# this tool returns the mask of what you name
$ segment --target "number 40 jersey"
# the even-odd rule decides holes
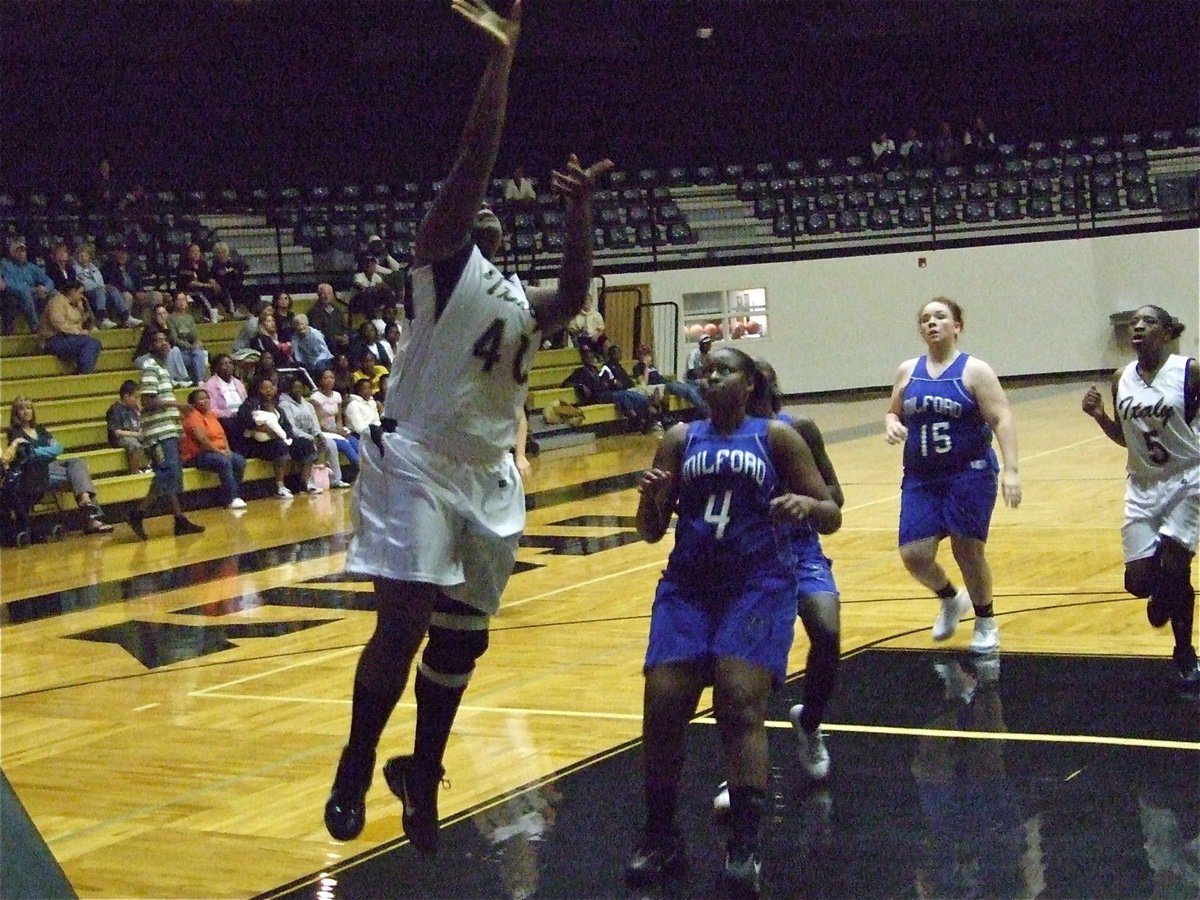
[[[425,265],[412,271],[413,322],[402,371],[390,379],[386,393],[384,415],[397,421],[398,429],[414,439],[458,460],[489,462],[501,456],[515,445],[518,418],[526,398],[529,369],[538,346],[537,324],[520,281],[507,278],[474,246],[448,298],[439,310],[433,268]]]
[[[963,374],[969,355],[962,352],[936,379],[928,372],[926,355],[920,357],[904,390],[902,418],[907,429],[904,457],[904,474],[924,479],[951,476],[967,468],[998,468],[991,448],[992,430],[983,418],[976,399],[963,385]]]
[[[1122,428],[1128,452],[1127,471],[1138,481],[1155,480],[1167,476],[1195,471],[1200,464],[1200,416],[1196,423],[1187,423],[1185,388],[1189,358],[1178,354],[1169,355],[1149,385],[1144,381],[1135,360],[1126,366],[1119,380],[1116,401],[1116,417]]]

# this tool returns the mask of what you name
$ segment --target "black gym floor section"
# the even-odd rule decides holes
[[[901,897],[1200,897],[1200,723],[1195,702],[1175,697],[1163,686],[1167,660],[1014,654],[986,660],[951,652],[867,650],[843,659],[838,693],[827,714],[832,771],[825,785],[812,785],[799,772],[791,728],[770,727],[773,796],[763,844],[764,896],[844,898]],[[692,724],[678,820],[688,843],[689,869],[683,878],[648,892],[629,892],[622,883],[622,865],[637,840],[643,817],[640,742],[621,747],[444,824],[439,855],[423,859],[402,839],[261,896],[298,898],[687,897],[724,897],[720,876],[724,853],[723,825],[712,815],[711,800],[723,776],[717,731],[705,721]],[[803,678],[788,684],[773,700],[768,719],[785,724],[789,706],[802,699]],[[367,815],[393,817],[399,833],[398,804],[372,806]]]

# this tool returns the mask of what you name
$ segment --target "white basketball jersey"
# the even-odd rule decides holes
[[[1165,361],[1150,385],[1145,382],[1138,370],[1136,361],[1128,363],[1118,382],[1116,416],[1122,427],[1128,452],[1127,468],[1130,475],[1139,481],[1159,479],[1166,476],[1195,470],[1200,464],[1200,427],[1185,420],[1185,383],[1189,358],[1173,353]]]
[[[389,380],[383,416],[397,420],[399,430],[453,458],[490,462],[515,445],[518,418],[527,394],[528,371],[537,348],[536,323],[519,279],[506,280],[495,266],[475,246],[439,318],[433,269],[428,265],[412,270],[413,329],[401,365]]]

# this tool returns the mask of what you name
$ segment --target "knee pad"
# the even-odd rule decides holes
[[[488,616],[447,616],[435,613],[428,633],[429,637],[421,659],[420,670],[427,678],[450,687],[464,686],[472,673],[476,662],[486,651],[489,645]]]

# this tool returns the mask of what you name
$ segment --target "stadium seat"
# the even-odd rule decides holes
[[[633,227],[619,224],[605,228],[605,239],[607,247],[611,249],[628,249],[637,246],[637,232]]]
[[[1116,154],[1109,150],[1105,149],[1097,152],[1093,155],[1092,162],[1092,166],[1093,170],[1111,170],[1117,168],[1118,160]]]
[[[941,172],[941,182],[955,182],[963,180],[965,176],[963,168],[958,165],[946,165]]]
[[[1014,197],[1002,197],[995,203],[995,216],[998,220],[1005,221],[1013,221],[1023,218],[1023,213],[1018,199]]]
[[[794,217],[787,214],[782,214],[775,217],[772,227],[772,233],[777,237],[790,237],[794,235],[796,231],[796,225]]]
[[[1123,175],[1122,179],[1124,186],[1128,189],[1141,185],[1146,185],[1148,182],[1148,174],[1146,170],[1134,168],[1126,171]]]
[[[678,221],[682,219],[682,213],[678,205],[674,201],[670,201],[661,204],[658,208],[657,217],[660,222],[667,223]]]
[[[1017,157],[1011,157],[1002,161],[1001,168],[1001,173],[1004,177],[1011,178],[1023,178],[1026,173],[1026,166],[1024,161]]]
[[[1026,157],[1032,161],[1037,161],[1046,158],[1050,155],[1048,146],[1045,141],[1035,140],[1028,143],[1025,153]]]
[[[1092,176],[1092,182],[1091,187],[1093,191],[1100,190],[1111,190],[1116,188],[1116,176],[1115,172],[1109,171],[1095,171]]]
[[[1126,207],[1132,210],[1138,210],[1151,208],[1155,206],[1155,199],[1148,181],[1147,183],[1136,185],[1127,189],[1126,194]]]
[[[862,172],[866,167],[866,162],[864,156],[860,155],[852,155],[846,158],[846,171],[850,173],[855,174]]]
[[[889,187],[881,190],[875,195],[875,205],[894,210],[900,208],[900,196],[897,190]]]
[[[1060,213],[1067,216],[1075,216],[1084,214],[1088,211],[1088,206],[1086,196],[1080,192],[1078,193],[1063,193],[1060,198]]]
[[[860,190],[873,190],[877,187],[878,179],[876,173],[867,170],[860,172],[853,176],[852,182],[855,187]]]
[[[699,186],[711,186],[719,183],[719,177],[716,169],[711,166],[700,166],[695,169],[694,176],[695,184]]]
[[[922,228],[927,227],[927,222],[923,208],[917,205],[905,205],[900,212],[900,224],[905,227],[912,228]]]
[[[845,233],[854,233],[862,230],[864,226],[864,214],[858,210],[844,210],[837,215],[837,231]]]
[[[814,197],[818,195],[820,191],[819,186],[819,180],[814,176],[803,176],[795,180],[796,192],[802,196],[810,197]]]
[[[563,232],[559,229],[542,231],[542,246],[545,253],[561,253],[564,246],[564,237]]]
[[[832,221],[827,213],[819,210],[809,214],[805,221],[805,226],[807,233],[817,235],[829,234],[833,232],[834,228]]]
[[[1186,129],[1184,133],[1184,139],[1183,146],[1190,147],[1200,147],[1200,126],[1193,126]]]
[[[908,188],[906,195],[906,204],[912,206],[918,206],[928,204],[930,200],[930,189],[924,185],[914,184]]]
[[[1115,212],[1120,210],[1120,204],[1118,194],[1115,189],[1110,188],[1094,191],[1092,197],[1093,207],[1097,213],[1108,213]]]
[[[998,145],[997,149],[997,153],[1002,162],[1006,164],[1009,159],[1019,159],[1017,152],[1017,147],[1011,143],[1003,143]]]
[[[1015,179],[1006,179],[998,183],[997,188],[997,198],[1019,198],[1024,194],[1022,182]]]
[[[890,230],[895,228],[895,220],[891,209],[884,206],[877,205],[872,207],[868,215],[868,227],[875,231]]]
[[[760,180],[768,181],[776,177],[776,170],[774,164],[769,162],[760,162],[754,166],[755,177]]]
[[[973,166],[972,171],[974,177],[982,179],[988,179],[995,176],[995,164],[986,161],[977,163]]]
[[[754,214],[757,219],[773,219],[776,215],[780,206],[780,202],[776,198],[763,196],[755,199],[754,204]]]
[[[740,184],[745,178],[745,174],[744,167],[739,164],[729,164],[724,167],[724,177],[725,183],[734,184]]]
[[[642,188],[647,190],[657,186],[659,183],[659,174],[657,170],[652,168],[643,168],[638,171],[637,176],[638,185]]]
[[[796,178],[806,174],[806,167],[802,160],[796,159],[785,161],[784,170],[789,177]]]
[[[933,168],[923,167],[914,170],[911,177],[911,181],[915,184],[932,184],[934,180],[934,172]]]
[[[842,192],[848,189],[850,182],[847,176],[839,173],[829,176],[826,180],[826,186],[828,190]]]
[[[1029,218],[1051,218],[1054,214],[1051,199],[1049,195],[1039,195],[1030,197],[1026,205],[1026,211]]]
[[[959,202],[962,198],[962,190],[961,185],[956,182],[943,182],[936,187],[935,194],[936,202],[949,203]]]
[[[1031,172],[1034,176],[1049,177],[1058,173],[1058,161],[1053,157],[1043,157],[1034,160],[1031,166]]]
[[[839,204],[837,195],[829,192],[822,192],[816,199],[816,204],[817,210],[825,212],[837,211]]]
[[[1095,154],[1109,150],[1111,142],[1107,135],[1093,135],[1088,138],[1086,147],[1088,152]]]
[[[692,181],[687,169],[685,167],[677,166],[668,169],[667,174],[667,183],[673,187],[686,187],[691,185]]]
[[[339,202],[346,204],[359,204],[362,200],[363,193],[360,186],[352,184],[347,184],[340,187],[335,199]]]
[[[955,224],[959,221],[958,209],[956,205],[945,203],[938,203],[934,205],[932,214],[934,223],[940,226]]]
[[[845,194],[843,202],[845,209],[863,211],[869,209],[871,205],[868,196],[864,191],[858,190],[852,190]]]
[[[628,174],[623,171],[614,169],[610,171],[607,177],[610,185],[612,189],[619,192],[623,188],[627,186],[629,179]]]
[[[674,245],[692,244],[698,240],[687,222],[682,221],[671,222],[667,227],[667,238],[668,242]]]
[[[1141,134],[1134,132],[1122,134],[1121,141],[1121,145],[1124,152],[1140,148],[1142,141]]]
[[[1080,153],[1081,147],[1081,141],[1076,137],[1067,137],[1061,139],[1057,142],[1058,150],[1061,155],[1071,155]]]
[[[963,220],[970,223],[977,223],[986,222],[991,220],[991,212],[989,206],[985,201],[973,200],[967,202],[963,208]]]
[[[816,160],[815,169],[816,174],[822,177],[827,176],[836,172],[836,166],[835,161],[831,158],[826,157]]]
[[[752,201],[764,197],[767,193],[767,188],[764,182],[753,179],[744,179],[738,183],[735,192],[739,200]]]
[[[537,248],[537,237],[535,233],[523,232],[517,232],[511,236],[513,251],[519,254],[531,254],[535,252]]]
[[[785,197],[794,191],[794,185],[791,179],[783,178],[774,178],[767,182],[767,192],[774,197]]]
[[[651,221],[651,209],[648,203],[638,203],[632,205],[627,208],[626,217],[626,221],[630,224],[637,226]]]

